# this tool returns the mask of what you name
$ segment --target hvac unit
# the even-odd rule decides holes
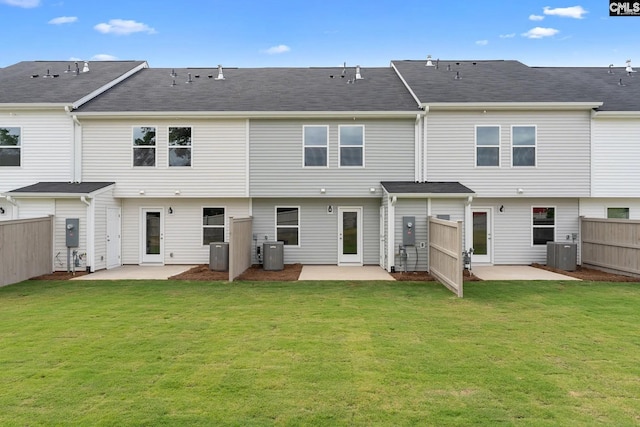
[[[547,266],[566,271],[575,271],[577,268],[577,244],[575,243],[547,242]]]
[[[279,271],[284,269],[284,242],[265,242],[263,245],[263,269],[273,271]]]
[[[215,271],[228,271],[229,265],[229,244],[226,242],[211,242],[210,245],[210,256],[209,269]]]

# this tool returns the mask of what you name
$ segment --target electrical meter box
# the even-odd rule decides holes
[[[66,246],[69,247],[79,247],[79,218],[67,218],[65,224]]]
[[[415,216],[403,216],[403,246],[415,246]]]

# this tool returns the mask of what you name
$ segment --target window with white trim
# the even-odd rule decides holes
[[[342,167],[364,167],[364,125],[341,125],[339,128],[339,165]]]
[[[629,219],[629,213],[630,209],[627,207],[608,207],[607,210],[607,218],[612,219]]]
[[[156,166],[156,127],[148,127],[142,126],[133,128],[133,167]]]
[[[299,246],[300,238],[299,240],[300,228],[300,207],[276,207],[276,241],[283,241],[285,246]]]
[[[224,242],[225,238],[225,208],[221,207],[204,207],[202,211],[203,241],[203,245],[208,245],[213,242]]]
[[[169,156],[169,166],[172,167],[191,166],[192,156],[192,127],[169,127],[168,131],[169,133],[168,144]]]
[[[324,167],[328,166],[328,126],[305,125],[303,128],[304,165],[306,167]]]
[[[496,167],[500,165],[500,126],[476,126],[476,138],[475,142],[476,146],[476,166],[481,167]]]
[[[547,242],[553,242],[555,239],[555,207],[532,207],[532,245],[546,245]]]
[[[0,167],[17,167],[21,166],[21,127],[0,127]]]
[[[512,166],[516,167],[525,166],[536,166],[536,126],[512,126]]]

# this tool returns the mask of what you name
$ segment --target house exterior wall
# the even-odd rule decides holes
[[[640,165],[640,119],[604,118],[595,118],[592,123],[593,130],[592,137],[592,155],[591,159],[592,167],[592,197],[640,197],[640,176],[638,172]]]
[[[209,262],[209,245],[203,246],[202,207],[225,207],[225,241],[228,240],[229,217],[250,217],[250,199],[217,199],[213,198],[191,199],[176,198],[170,199],[145,198],[122,199],[122,256],[123,264],[141,264],[141,213],[143,208],[158,208],[162,210],[164,222],[164,264],[200,264]],[[173,214],[167,213],[171,206]]]
[[[518,197],[517,189],[522,188],[526,197],[587,197],[590,193],[590,113],[586,111],[553,111],[543,112],[491,111],[463,112],[432,112],[427,115],[426,149],[427,163],[426,175],[428,181],[457,181],[470,188],[480,197]],[[511,127],[515,125],[535,125],[537,130],[536,149],[536,167],[512,167]],[[476,167],[475,129],[477,125],[500,125],[500,167]]]
[[[629,208],[629,219],[640,220],[640,197],[617,198],[584,198],[580,199],[580,216],[583,216],[593,218],[607,218],[607,208]]]
[[[333,198],[291,198],[261,199],[253,198],[254,233],[257,238],[253,249],[254,263],[257,262],[255,244],[259,245],[266,240],[274,241],[276,237],[276,207],[300,207],[300,222],[299,237],[300,243],[299,247],[284,246],[284,264],[300,263],[305,264],[325,264],[334,265],[338,264],[338,207],[362,207],[363,265],[378,265],[380,252],[379,225],[380,199],[362,198],[337,199]],[[328,214],[328,206],[332,206],[332,212]]]
[[[54,233],[55,237],[54,250],[54,265],[57,271],[67,271],[67,265],[66,226],[66,218],[79,218],[79,246],[76,248],[71,248],[71,251],[76,250],[80,256],[80,265],[75,267],[75,271],[85,271],[87,263],[87,258],[90,248],[87,247],[87,237],[89,224],[87,218],[87,205],[79,200],[79,198],[71,199],[55,199],[55,215],[54,219],[55,229]],[[70,265],[73,265],[73,258],[71,258]]]
[[[161,119],[109,120],[91,120],[84,118],[82,122],[83,136],[83,150],[82,157],[84,181],[101,181],[117,183],[114,193],[114,197],[135,197],[144,189],[146,197],[175,197],[175,192],[179,190],[182,197],[246,197],[248,193],[248,163],[247,120]],[[192,167],[168,167],[168,127],[192,127]],[[133,128],[140,126],[152,126],[156,128],[156,167],[133,167]]]
[[[374,197],[379,200],[381,193],[380,181],[415,180],[415,119],[395,119],[383,120],[357,119],[345,120],[330,119],[326,120],[250,120],[250,162],[251,176],[250,189],[252,197],[316,197],[320,195],[320,189],[324,188],[328,197]],[[339,125],[364,125],[364,167],[339,167]],[[328,148],[328,167],[304,167],[303,125],[329,125]],[[370,188],[376,188],[375,194],[370,192]]]
[[[524,198],[520,199],[504,198],[500,199],[486,198],[478,198],[473,201],[472,208],[481,208],[488,207],[492,208],[492,238],[493,264],[508,264],[519,265],[535,263],[546,264],[546,245],[532,245],[532,207],[555,207],[555,241],[563,242],[572,240],[572,233],[579,233],[579,199],[571,198]],[[504,207],[501,213],[499,207]]]
[[[21,127],[21,167],[0,167],[0,192],[5,192],[43,181],[71,181],[73,164],[73,123],[70,117],[63,112],[12,112],[0,111],[0,127]]]

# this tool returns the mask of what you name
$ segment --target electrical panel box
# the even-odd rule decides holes
[[[66,244],[67,247],[79,247],[79,218],[67,218],[65,222],[65,226]]]
[[[403,216],[403,246],[415,246],[415,216]]]

